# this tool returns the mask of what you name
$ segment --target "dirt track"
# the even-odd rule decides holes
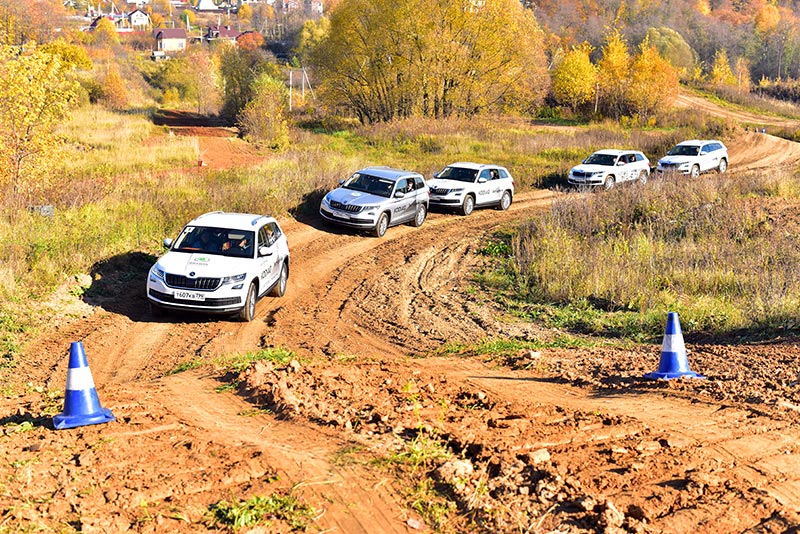
[[[422,228],[395,227],[382,240],[329,229],[316,218],[282,221],[292,251],[292,270],[286,296],[259,302],[257,319],[249,324],[178,315],[156,322],[147,314],[141,286],[149,263],[137,254],[111,259],[94,274],[101,286],[87,292],[85,317],[58,323],[28,347],[22,378],[54,390],[63,390],[69,341],[83,340],[102,403],[116,414],[117,422],[55,433],[48,425],[53,402],[33,391],[21,397],[4,399],[5,422],[33,421],[37,428],[27,434],[5,431],[0,533],[43,524],[54,530],[96,532],[203,532],[209,527],[202,519],[210,503],[291,490],[318,511],[309,531],[357,533],[429,531],[400,490],[404,479],[364,463],[364,458],[391,453],[415,438],[445,437],[457,462],[445,462],[436,473],[418,473],[448,484],[452,495],[473,521],[440,526],[443,531],[532,532],[782,532],[800,527],[800,442],[797,349],[795,342],[750,346],[689,346],[691,361],[709,380],[654,383],[640,378],[658,366],[659,345],[627,351],[604,349],[523,353],[505,365],[483,359],[433,356],[446,343],[474,344],[494,336],[544,339],[554,334],[531,324],[504,319],[492,304],[472,297],[470,274],[483,265],[477,249],[492,232],[547,206],[554,192],[537,191],[518,196],[509,211],[479,210],[467,218],[433,213]],[[299,362],[284,369],[263,365],[238,378],[244,397],[215,389],[231,380],[208,368],[165,376],[177,364],[276,346],[295,350]],[[731,142],[731,173],[798,162],[797,144],[750,132]],[[208,165],[220,138],[199,138]],[[286,524],[276,519],[270,531],[286,532]]]

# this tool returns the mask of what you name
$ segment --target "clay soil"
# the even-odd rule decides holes
[[[658,368],[661,346],[523,351],[504,358],[441,350],[501,338],[548,340],[560,333],[507,317],[489,296],[475,290],[473,276],[491,261],[477,252],[493,234],[547,208],[556,192],[534,191],[518,195],[509,211],[477,210],[468,217],[433,212],[422,228],[394,227],[382,240],[328,228],[314,215],[282,220],[293,258],[286,296],[261,300],[253,322],[174,314],[156,320],[148,313],[142,287],[151,258],[132,252],[97,264],[90,289],[27,344],[14,380],[29,384],[24,393],[2,398],[0,437],[0,532],[200,532],[233,529],[213,522],[208,511],[217,502],[288,493],[314,510],[307,532],[378,533],[425,532],[628,532],[657,533],[796,532],[800,524],[800,370],[796,338],[749,344],[687,339],[689,363],[706,380],[649,381],[642,376]],[[63,401],[47,392],[63,391],[72,341],[82,341],[101,403],[115,414],[116,422],[56,431],[51,424]],[[731,142],[730,179],[749,169],[797,164],[799,146],[771,136],[744,132]],[[184,134],[198,136],[207,167],[226,166],[241,153],[247,162],[257,157],[222,129],[190,124]],[[272,347],[286,347],[296,354],[289,364],[258,363],[244,372],[216,366],[215,359]],[[277,515],[249,532],[288,532],[293,526]],[[449,495],[459,513],[440,514],[431,487]],[[194,360],[205,366],[177,373],[170,372]]]

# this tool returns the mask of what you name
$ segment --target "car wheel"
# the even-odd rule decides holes
[[[606,191],[613,189],[615,185],[615,178],[612,176],[607,176],[604,182],[603,186]]]
[[[721,159],[717,170],[721,174],[726,172],[727,168],[727,160],[723,159]]]
[[[413,226],[418,227],[422,226],[426,218],[427,214],[427,208],[422,204],[418,204],[416,211],[415,216],[412,222]]]
[[[253,320],[255,316],[256,303],[257,297],[257,291],[255,282],[252,282],[249,286],[246,299],[245,304],[239,315],[240,319],[246,322],[249,322]]]
[[[698,178],[700,174],[700,170],[698,165],[693,165],[691,169],[690,174],[691,178],[696,179]]]
[[[287,266],[284,261],[281,266],[281,269],[278,282],[274,288],[272,292],[272,296],[277,297],[281,297],[285,294],[288,278],[288,271]]]
[[[462,203],[461,210],[462,215],[467,216],[471,214],[474,209],[475,201],[473,195],[467,195],[464,199]]]
[[[649,172],[645,170],[641,170],[638,177],[638,182],[643,185],[647,183],[648,177]]]
[[[377,237],[383,237],[388,229],[389,219],[388,215],[386,213],[382,213],[379,218],[374,228],[374,232]]]
[[[503,211],[507,210],[510,206],[512,202],[511,194],[507,191],[504,191],[502,195],[499,203],[498,208]]]

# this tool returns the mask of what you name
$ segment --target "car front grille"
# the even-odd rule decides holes
[[[166,274],[165,280],[167,285],[170,287],[185,289],[213,290],[220,286],[220,278],[190,278],[180,275]]]
[[[215,298],[211,298],[201,301],[178,299],[171,295],[151,289],[149,291],[149,295],[158,300],[164,303],[182,304],[194,307],[216,307],[237,305],[241,304],[241,297]]]
[[[362,206],[354,205],[349,205],[336,201],[331,201],[330,203],[331,207],[339,210],[346,211],[352,213],[358,213],[362,211]]]
[[[450,193],[452,189],[440,188],[431,188],[430,190],[430,194],[435,195],[446,195]]]
[[[592,177],[594,173],[590,172],[580,171],[573,171],[572,175],[576,178],[588,178]]]

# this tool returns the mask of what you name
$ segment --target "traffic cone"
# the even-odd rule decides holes
[[[99,424],[114,421],[115,418],[110,410],[102,408],[99,400],[85,353],[82,342],[71,342],[69,364],[66,385],[64,408],[62,413],[53,417],[53,422],[55,429],[63,429],[95,424]]]
[[[658,371],[645,374],[644,377],[650,379],[669,379],[683,377],[704,379],[705,377],[693,372],[689,368],[687,354],[685,347],[680,323],[676,312],[669,312],[666,328],[663,340],[659,367]]]

